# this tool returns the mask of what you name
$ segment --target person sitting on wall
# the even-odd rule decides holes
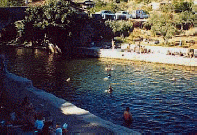
[[[62,129],[60,124],[58,122],[56,125],[56,132],[55,130],[56,134],[57,135],[62,135]]]
[[[51,119],[50,121],[48,121],[44,122],[44,126],[42,130],[42,134],[44,135],[48,135],[48,134],[52,133],[53,130],[52,129],[53,123]]]
[[[132,122],[132,116],[130,112],[128,111],[130,110],[129,107],[126,107],[126,110],[124,112],[124,119],[127,126],[129,126]]]
[[[68,129],[68,124],[66,123],[64,123],[62,127],[63,134],[65,134],[69,131],[68,130],[67,127]]]
[[[34,126],[38,132],[39,133],[41,133],[44,126],[44,122],[43,117],[41,114],[39,114],[36,121],[35,120],[35,125]]]

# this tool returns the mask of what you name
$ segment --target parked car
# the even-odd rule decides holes
[[[140,18],[141,19],[148,18],[150,16],[147,14],[146,13],[144,10],[134,10],[132,13],[132,18],[136,18],[136,19]]]
[[[132,16],[131,14],[130,14],[126,11],[119,11],[115,13],[115,17],[117,17],[114,19],[119,20],[127,20],[133,17]]]
[[[115,14],[108,10],[103,10],[99,12],[94,13],[97,14],[95,15],[99,14],[103,17],[101,18],[107,20],[107,19],[114,20],[115,18]]]

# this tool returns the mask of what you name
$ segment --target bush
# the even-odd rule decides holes
[[[94,7],[90,9],[90,13],[93,13],[98,12],[102,10],[109,10],[115,13],[116,12],[122,10],[127,10],[128,7],[127,7],[125,2],[121,2],[118,4],[113,2],[107,3],[100,0],[97,0],[97,1]]]
[[[0,0],[0,7],[4,7],[15,6],[24,6],[24,4],[25,4],[23,0]]]
[[[122,21],[124,20],[117,21],[113,21],[109,20],[105,22],[106,26],[109,26],[112,30],[114,32],[115,36],[119,36],[123,35],[124,37],[129,35],[130,34],[128,33],[133,31],[133,23],[129,21]]]
[[[176,2],[178,3],[174,3],[174,8],[175,12],[179,12],[188,11],[192,11],[192,5],[194,5],[190,2]]]

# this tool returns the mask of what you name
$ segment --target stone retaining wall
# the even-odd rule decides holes
[[[97,116],[96,116],[85,110],[77,107],[71,103],[68,102],[63,99],[59,98],[52,94],[46,92],[42,90],[36,88],[32,86],[32,81],[22,77],[18,76],[15,75],[6,71],[5,77],[4,80],[4,87],[5,87],[4,91],[6,94],[7,99],[8,97],[7,103],[11,105],[9,106],[14,106],[14,104],[21,103],[25,96],[32,97],[32,95],[35,95],[36,99],[34,100],[42,101],[46,102],[46,103],[51,105],[53,107],[50,109],[54,110],[54,108],[60,110],[64,114],[71,117],[71,115],[72,115],[76,116],[78,121],[82,120],[86,123],[90,123],[90,125],[95,125],[95,127],[97,127],[94,132],[100,132],[96,130],[98,129],[98,130],[102,128],[102,129],[106,129],[118,134],[126,133],[127,134],[136,134],[136,135],[140,134],[140,133],[128,128],[111,123],[113,122],[106,121]],[[85,129],[86,127],[80,127],[81,125],[82,124],[76,125],[76,123],[72,123],[74,127],[75,126],[83,131],[83,128]],[[40,102],[40,104],[45,104],[41,102]],[[77,131],[72,131],[75,132]]]

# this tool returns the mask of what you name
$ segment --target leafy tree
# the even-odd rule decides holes
[[[158,34],[162,35],[166,45],[166,42],[167,44],[169,38],[170,38],[175,34],[176,30],[175,24],[173,22],[172,17],[173,19],[172,14],[168,13],[167,14],[161,13],[163,14],[159,14],[153,13],[155,14],[151,15],[150,20],[149,18],[148,22],[151,26],[151,30],[155,35]]]
[[[48,40],[54,44],[54,45],[58,45],[61,49],[65,49],[65,42],[71,38],[72,36],[72,29],[75,24],[75,18],[77,18],[77,14],[75,13],[71,7],[69,2],[67,1],[61,1],[57,2],[52,2],[43,6],[39,6],[31,7],[26,9],[26,18],[19,23],[16,23],[16,28],[17,26],[18,30],[23,32],[23,36],[25,40],[30,41],[32,41],[33,46],[40,45],[45,45],[45,41]],[[59,40],[60,38],[61,36],[61,40]]]
[[[139,3],[140,3],[144,0],[134,0],[134,2]]]
[[[184,26],[188,28],[185,28],[186,29],[187,29],[192,26],[194,26],[195,15],[193,13],[186,11],[183,12],[175,14],[173,20],[175,21],[173,22],[177,24],[175,25],[180,25],[181,26],[181,30],[183,30],[183,28],[184,30]]]
[[[174,1],[173,3],[175,12],[182,12],[187,11],[191,12],[192,10],[193,3],[191,2],[183,2],[185,1],[180,2]]]
[[[1,30],[1,39],[0,37],[1,42],[9,42],[14,39],[15,39],[17,35],[17,30],[16,32],[15,25],[13,24],[11,24],[7,26]]]
[[[24,5],[24,1],[22,0],[0,0],[0,7],[4,7],[15,6],[23,6]]]
[[[97,0],[94,7],[90,9],[90,12],[93,13],[97,12],[101,10],[104,10],[107,4],[104,2],[100,0]]]
[[[92,39],[99,37],[104,37],[112,38],[112,33],[110,28],[105,26],[104,22],[92,19],[91,19],[85,14],[77,13],[71,6],[70,2],[66,1],[61,1],[59,2],[52,2],[43,6],[30,7],[26,11],[26,16],[24,20],[15,23],[18,31],[22,33],[24,40],[31,42],[33,46],[48,46],[47,42],[53,43],[53,45],[57,45],[62,51],[62,52],[69,53],[74,50],[70,50],[76,46],[84,46],[92,41]]]
[[[133,23],[129,21],[121,21],[123,20],[115,21],[111,21],[109,20],[105,22],[106,25],[110,27],[116,36],[122,36],[120,35],[127,36],[128,36],[128,33],[133,30]]]
[[[0,7],[4,7],[8,6],[8,0],[1,0],[0,3]]]
[[[126,10],[127,6],[126,6],[125,2],[121,2],[121,4],[113,3],[115,2],[104,3],[104,2],[99,0],[98,3],[97,1],[94,7],[90,9],[90,12],[93,13],[103,10],[109,10],[115,13],[116,12],[122,10]],[[122,5],[124,6],[121,6]]]
[[[112,2],[108,4],[107,4],[106,8],[111,11],[115,13],[116,12],[120,10],[121,9],[117,6],[118,5]]]
[[[161,5],[160,8],[161,11],[166,13],[174,11],[173,10],[173,5],[170,3],[166,3],[168,4]]]
[[[144,2],[142,3],[147,4],[151,2],[151,0],[134,0],[134,2],[139,3]]]

